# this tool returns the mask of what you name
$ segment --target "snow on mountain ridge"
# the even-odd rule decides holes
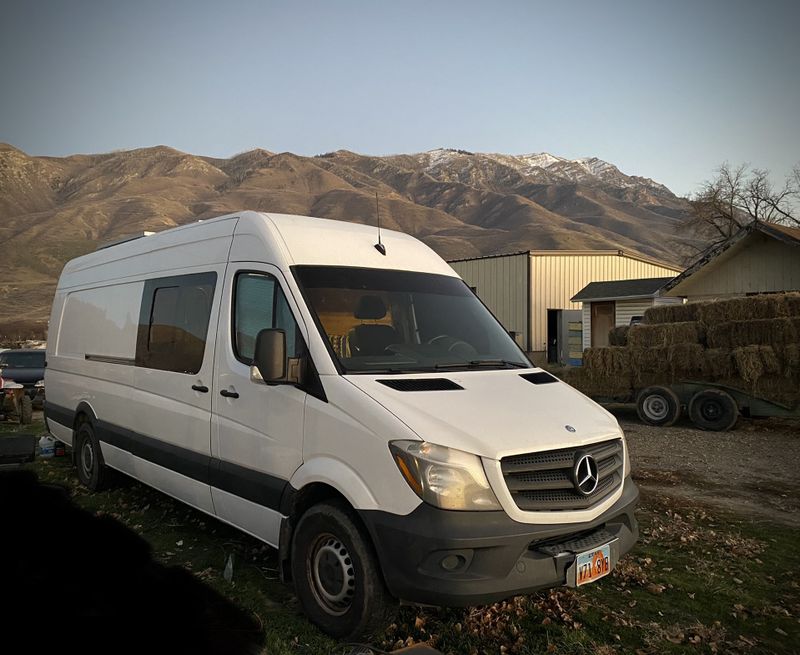
[[[574,159],[568,159],[545,152],[516,155],[509,155],[497,153],[475,153],[454,149],[440,148],[416,155],[425,165],[425,171],[434,174],[457,161],[464,168],[477,165],[478,161],[486,160],[512,168],[521,175],[543,181],[554,178],[568,181],[574,183],[579,182],[600,183],[623,189],[643,186],[662,193],[671,193],[667,187],[648,178],[623,174],[615,165],[596,157],[585,157]]]

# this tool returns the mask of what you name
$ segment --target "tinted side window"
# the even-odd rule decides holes
[[[282,290],[276,279],[270,275],[259,273],[241,273],[236,276],[235,302],[233,322],[234,328],[234,351],[238,359],[250,365],[254,354],[256,336],[260,330],[268,328],[279,328],[285,330],[287,353],[289,358],[300,357],[302,349],[302,341],[298,333],[298,327]]]
[[[143,294],[137,341],[136,366],[192,374],[198,373],[202,366],[216,281],[216,273],[203,273],[155,279],[146,281]]]

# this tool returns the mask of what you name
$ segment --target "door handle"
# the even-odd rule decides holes
[[[224,389],[220,391],[220,393],[223,397],[236,399],[239,398],[239,394],[237,392],[233,391],[229,391],[225,389]]]
[[[207,393],[209,390],[207,386],[201,385],[192,385],[192,389],[199,392],[203,393]]]

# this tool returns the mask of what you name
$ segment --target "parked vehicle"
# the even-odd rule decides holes
[[[72,446],[79,479],[92,490],[106,486],[115,468],[278,548],[281,578],[292,581],[304,611],[321,629],[336,637],[353,637],[377,629],[401,600],[435,605],[466,605],[491,602],[545,587],[587,584],[607,574],[638,537],[633,509],[639,493],[631,480],[627,446],[616,419],[597,404],[533,365],[458,275],[427,246],[405,234],[384,230],[377,248],[378,232],[369,226],[296,216],[244,212],[177,228],[106,248],[67,263],[60,278],[52,310],[48,348],[46,422],[54,437]]]
[[[0,371],[5,379],[20,384],[33,403],[41,405],[44,397],[44,378],[46,351],[42,349],[10,349],[0,352]]]

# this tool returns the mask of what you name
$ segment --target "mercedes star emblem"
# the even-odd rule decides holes
[[[599,480],[598,467],[596,461],[591,455],[585,454],[578,454],[576,457],[576,463],[574,467],[574,483],[576,491],[585,496],[592,494],[597,488]]]

